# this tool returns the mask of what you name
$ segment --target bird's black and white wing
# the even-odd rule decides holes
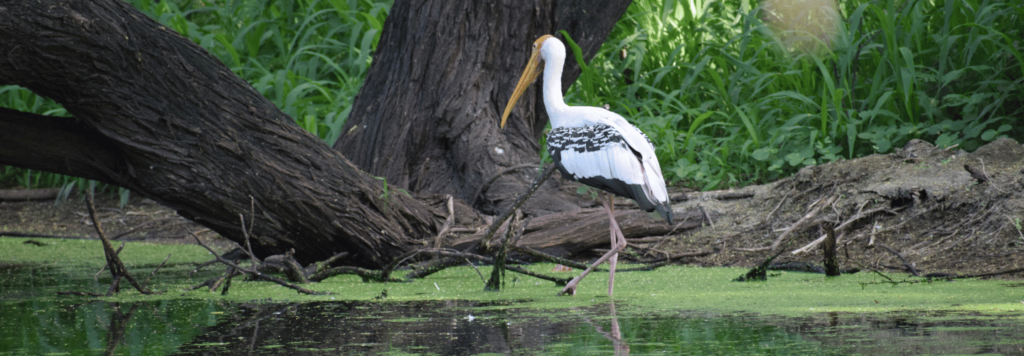
[[[671,213],[668,207],[667,193],[657,194],[651,183],[652,179],[661,184],[660,191],[665,190],[659,167],[655,157],[654,168],[649,164],[645,164],[645,155],[630,145],[620,130],[613,126],[602,124],[577,127],[560,127],[552,129],[547,136],[547,142],[549,154],[564,177],[632,199],[645,211],[657,211],[671,223]],[[650,147],[650,142],[644,137],[644,143]],[[653,148],[645,147],[641,149],[649,149],[653,152]]]

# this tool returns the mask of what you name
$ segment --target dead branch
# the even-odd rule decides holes
[[[799,220],[784,231],[770,246],[757,248],[736,248],[736,250],[743,251],[753,251],[774,250],[788,237],[794,232],[802,230],[809,226],[808,222],[812,221],[825,206],[830,206],[839,196],[833,196],[827,199],[823,197],[816,201],[812,210],[806,214]]]
[[[175,217],[171,218],[161,218],[149,220],[139,224],[132,228],[127,231],[118,234],[111,238],[111,240],[117,240],[140,229],[141,228],[154,223],[168,221],[179,221],[183,222],[184,220],[179,217]]]
[[[515,244],[512,244],[510,247],[513,251],[525,254],[539,259],[580,269],[586,269],[587,265],[563,258],[544,253],[533,249]]]
[[[239,247],[237,247],[222,255],[223,258],[231,260],[237,260],[243,257],[248,258],[248,255]],[[215,258],[215,259],[210,260],[202,263],[189,272],[189,274],[196,273],[201,269],[213,264],[219,263],[219,260]]]
[[[44,189],[0,189],[0,201],[16,201],[39,200],[47,200],[56,198],[60,192],[60,188],[46,188]]]
[[[895,214],[906,207],[900,207],[895,209],[891,209],[884,207],[873,209],[866,212],[859,213],[841,224],[835,228],[835,231],[841,235],[837,240],[837,244],[842,240],[842,236],[852,227],[855,222],[873,215],[880,212],[885,212],[891,214]],[[826,239],[827,235],[822,235],[822,236],[810,243],[798,249],[792,251],[791,254],[795,255],[801,253],[806,252],[818,245]]]
[[[704,209],[702,205],[698,205],[698,207],[703,216],[708,222],[713,231],[714,229],[715,231],[714,223],[712,219],[705,209]]]
[[[374,281],[385,282],[402,282],[405,280],[392,277],[386,280],[383,277],[381,271],[371,270],[363,268],[350,266],[341,266],[327,269],[321,269],[309,277],[308,280],[314,282],[319,282],[327,278],[339,275],[352,274],[360,276],[364,282]]]
[[[522,213],[516,213],[508,225],[508,229],[495,256],[494,262],[490,279],[485,284],[485,290],[500,291],[504,275],[505,265],[505,261],[510,241],[517,231],[521,237],[522,230],[525,230],[525,224],[519,224]]]
[[[505,221],[540,187],[542,183],[548,179],[556,170],[553,165],[549,165],[539,177],[533,182],[528,190],[523,194],[497,218],[492,223],[483,237],[480,241],[480,243],[486,250],[490,250],[491,241],[494,234]]]
[[[406,275],[406,281],[416,278],[423,278],[446,268],[463,264],[462,259],[470,259],[479,261],[490,264],[494,264],[494,259],[485,256],[464,252],[460,252],[447,249],[423,249],[411,252],[399,257],[392,263],[395,267],[391,267],[391,271],[402,261],[409,259],[419,254],[429,254],[446,258],[432,261],[425,266],[415,270]],[[559,285],[567,284],[572,278],[559,278],[529,271],[520,267],[512,266],[506,266],[506,270],[554,282]],[[390,272],[387,276],[390,278]]]
[[[68,239],[94,239],[93,237],[83,236],[74,236],[54,235],[31,233],[11,231],[0,231],[0,236],[5,237],[20,237],[43,238]]]
[[[719,252],[718,248],[713,250],[711,250],[696,252],[689,253],[675,254],[670,256],[643,261],[637,262],[640,263],[649,264],[653,264],[662,262],[666,261],[670,262],[676,260],[689,257],[701,257],[711,255]]]
[[[894,250],[882,244],[878,243],[874,245],[879,247],[891,253],[900,259],[907,270],[911,272],[915,277],[920,276],[916,269],[909,263],[906,260],[903,256]]]
[[[1024,268],[1014,268],[1010,269],[1006,269],[998,271],[978,274],[971,274],[952,277],[957,279],[968,278],[978,278],[989,277],[1008,274],[1019,273],[1024,272]]]
[[[254,269],[250,269],[242,268],[236,264],[224,259],[218,254],[200,240],[199,237],[194,234],[190,231],[187,232],[196,240],[198,244],[205,248],[210,252],[222,263],[239,271],[250,275],[254,277],[277,283],[282,286],[298,291],[300,293],[312,295],[326,295],[331,294],[328,292],[319,292],[306,289],[300,286],[294,285],[274,276],[262,273]]]
[[[451,195],[447,195],[447,200],[446,205],[448,212],[448,216],[445,221],[442,227],[438,233],[435,239],[433,247],[436,248],[440,248],[444,238],[449,232],[454,222],[454,211],[453,198]]]
[[[251,248],[250,239],[248,231],[245,226],[245,222],[243,214],[239,213],[240,224],[244,238],[245,244],[245,248],[243,251],[247,253],[251,261],[255,264],[260,264],[260,260],[254,256]]]
[[[98,293],[87,292],[73,291],[58,291],[57,294],[60,295],[71,295],[82,296],[97,297],[101,297],[105,295]]]
[[[93,196],[91,191],[86,191],[86,200],[90,218],[92,219],[94,227],[101,239],[107,263],[113,278],[112,284],[108,290],[106,296],[111,296],[118,288],[119,283],[122,278],[127,279],[131,285],[135,288],[142,294],[161,294],[149,290],[142,286],[132,277],[123,264],[114,248],[102,229],[100,221],[96,216],[96,209],[94,203]]]
[[[742,190],[738,191],[734,190],[726,190],[724,191],[694,192],[674,194],[670,196],[670,200],[674,202],[689,200],[729,200],[744,199],[754,197],[755,193],[751,191]]]
[[[107,269],[107,264],[104,264],[101,268],[93,277],[94,280],[98,278],[99,275]],[[119,255],[125,245],[125,242],[122,242],[118,249],[114,252],[118,255]]]
[[[164,266],[172,255],[173,254],[169,254],[161,264],[157,266],[142,284],[147,285],[149,281],[159,270],[161,268]]]
[[[473,198],[470,202],[470,205],[475,205],[480,196],[487,187],[495,180],[500,177],[506,174],[517,170],[531,168],[537,168],[537,164],[524,164],[522,165],[518,165],[501,171],[488,178],[477,190],[474,194]]]

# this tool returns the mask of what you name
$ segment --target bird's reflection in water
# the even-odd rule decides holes
[[[614,355],[619,356],[629,355],[630,349],[628,344],[622,337],[616,311],[614,302],[609,302],[609,309],[611,324],[610,331],[605,331],[602,326],[594,322],[589,318],[585,318],[588,324],[592,325],[595,329],[598,332],[611,341],[612,341],[615,352]]]

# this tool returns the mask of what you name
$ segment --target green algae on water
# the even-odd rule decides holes
[[[867,272],[830,278],[817,274],[782,272],[764,282],[731,282],[743,269],[736,268],[706,268],[683,266],[666,266],[653,271],[618,273],[614,297],[606,296],[607,274],[595,273],[579,285],[577,296],[561,297],[555,296],[560,289],[551,282],[511,273],[512,280],[502,292],[484,291],[484,284],[474,269],[467,266],[450,268],[430,276],[407,283],[388,283],[364,282],[357,276],[343,275],[307,285],[309,289],[332,293],[324,296],[307,296],[270,282],[260,281],[237,281],[226,296],[201,289],[187,292],[183,290],[221,272],[222,268],[214,267],[199,275],[185,274],[194,264],[211,259],[208,252],[196,245],[162,245],[129,241],[120,255],[136,276],[146,276],[170,253],[174,253],[170,262],[153,279],[153,283],[169,292],[161,295],[143,296],[130,289],[123,290],[108,301],[156,300],[185,298],[245,302],[254,300],[280,302],[329,301],[371,301],[387,290],[386,302],[441,300],[461,300],[485,302],[492,308],[573,308],[615,302],[627,309],[646,312],[696,310],[726,313],[740,312],[794,316],[831,312],[873,313],[906,310],[935,311],[942,310],[987,313],[1024,313],[1024,290],[1002,281],[986,280],[918,280],[914,283],[886,284],[864,284],[882,282],[881,277]],[[70,288],[56,282],[92,281],[92,276],[105,263],[99,241],[85,240],[46,240],[47,246],[24,245],[25,238],[0,238],[0,249],[6,252],[0,257],[0,264],[27,264],[44,266],[60,276],[38,296],[50,296],[53,292]],[[531,271],[569,276],[580,271],[552,272],[553,265],[544,263],[527,266]],[[90,288],[103,290],[110,277],[106,273]],[[480,266],[481,273],[488,274],[490,266]],[[5,278],[6,283],[18,283]],[[94,282],[82,282],[87,287]]]

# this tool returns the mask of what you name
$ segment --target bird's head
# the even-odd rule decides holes
[[[534,42],[531,56],[527,64],[505,109],[501,120],[500,127],[503,128],[512,109],[525,91],[527,87],[533,83],[544,69],[544,65],[541,61],[542,57],[541,53],[545,46],[553,47],[557,47],[554,43],[562,44],[556,39],[549,42],[548,39],[553,39],[553,35],[543,35]]]

